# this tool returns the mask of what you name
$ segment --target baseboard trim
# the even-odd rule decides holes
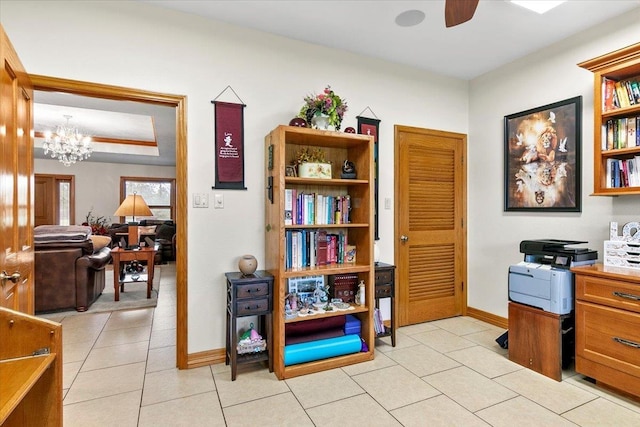
[[[190,369],[209,365],[213,364],[224,363],[225,361],[225,349],[215,349],[217,350],[212,350],[195,353],[188,354],[187,359],[187,369]]]
[[[506,318],[487,312],[471,307],[467,307],[467,316],[489,323],[493,325],[504,329],[508,329],[508,318]]]

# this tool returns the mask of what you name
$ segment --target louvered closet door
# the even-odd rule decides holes
[[[466,292],[463,285],[466,280],[466,167],[463,160],[466,149],[466,135],[460,134],[397,126],[395,138],[396,148],[396,195],[395,250],[398,273],[398,322],[400,326],[459,315],[463,313]]]

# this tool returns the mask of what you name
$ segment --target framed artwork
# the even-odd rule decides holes
[[[504,117],[504,211],[538,211],[581,212],[581,129],[582,97],[580,96],[510,115]]]
[[[378,212],[378,206],[379,208],[378,197],[379,188],[378,179],[379,174],[378,147],[378,135],[380,120],[361,116],[357,116],[357,133],[359,134],[370,135],[374,137],[374,239],[379,241]]]
[[[296,177],[297,175],[295,166],[291,166],[287,165],[286,167],[285,165],[285,176],[290,177]]]

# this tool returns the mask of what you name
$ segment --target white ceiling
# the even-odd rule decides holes
[[[542,16],[504,0],[480,0],[474,16],[470,21],[447,29],[444,22],[444,0],[411,1],[321,0],[273,1],[262,0],[208,1],[176,0],[138,0],[162,7],[181,11],[298,40],[339,49],[464,79],[471,79],[595,25],[640,6],[640,0],[569,0]],[[418,10],[424,12],[426,16],[423,22],[413,27],[401,27],[395,24],[395,18],[406,10]]]
[[[480,0],[474,16],[470,21],[447,29],[444,23],[444,0],[409,1],[321,0],[272,1],[266,0],[205,1],[179,0],[137,0],[161,7],[193,14],[310,43],[326,46],[414,67],[436,73],[463,79],[472,79],[492,70],[593,26],[640,6],[640,0],[569,0],[544,15],[540,15],[504,0]],[[175,165],[175,110],[170,108],[137,103],[114,101],[63,94],[36,92],[34,98],[36,103],[63,106],[57,113],[62,123],[65,106],[144,115],[134,121],[124,116],[111,122],[122,128],[120,132],[135,132],[133,122],[150,120],[154,123],[159,152],[158,156],[122,155],[96,151],[89,160],[119,163],[134,163],[164,165]],[[424,11],[424,22],[412,27],[400,27],[394,21],[399,14],[409,10]],[[97,118],[84,120],[82,125],[90,135],[105,136],[114,129],[100,130]],[[40,130],[44,124],[36,114],[35,121],[36,131]],[[45,158],[42,149],[35,148],[35,158]]]

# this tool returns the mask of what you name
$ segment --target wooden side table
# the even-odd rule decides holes
[[[237,364],[241,364],[268,361],[269,372],[273,372],[273,361],[272,357],[273,341],[272,331],[273,289],[273,276],[265,271],[257,271],[253,274],[246,276],[239,272],[233,272],[225,273],[227,285],[227,311],[226,356],[225,361],[227,365],[231,364],[231,370],[232,382],[236,379]],[[237,317],[258,316],[257,330],[267,343],[267,350],[253,353],[238,354],[237,348],[238,342]]]
[[[155,248],[144,247],[134,250],[128,250],[118,247],[111,249],[113,264],[114,290],[114,301],[119,301],[120,291],[124,291],[124,284],[128,282],[136,282],[131,278],[131,274],[125,274],[125,279],[120,281],[120,273],[125,265],[120,263],[135,261],[145,262],[147,267],[147,299],[151,298],[151,292],[154,274],[154,259],[156,252]]]
[[[395,347],[396,339],[395,312],[395,266],[379,262],[375,266],[375,307],[379,309],[379,300],[382,298],[390,298],[391,304],[391,312],[390,327],[385,327],[385,332],[376,335],[377,338],[391,336],[392,347]]]

